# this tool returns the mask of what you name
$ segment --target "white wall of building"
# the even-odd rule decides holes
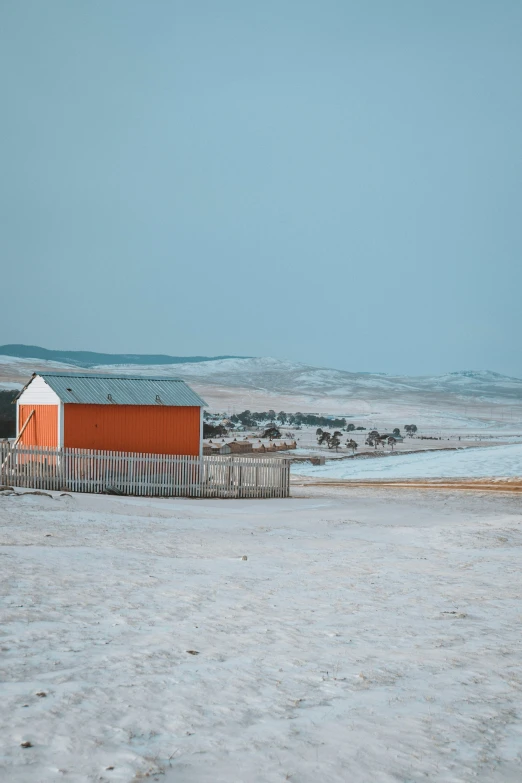
[[[24,391],[16,403],[23,405],[56,405],[60,403],[60,399],[58,396],[45,381],[42,377],[36,376]]]

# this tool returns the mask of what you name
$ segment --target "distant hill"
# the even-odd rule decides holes
[[[420,404],[429,409],[435,417],[442,408],[454,412],[471,403],[522,405],[522,379],[509,377],[487,370],[465,370],[437,376],[418,377],[380,373],[353,372],[309,365],[267,357],[176,357],[157,355],[112,354],[72,351],[54,351],[32,346],[0,346],[0,388],[18,388],[36,371],[77,371],[79,367],[86,372],[179,377],[197,386],[205,399],[211,387],[240,398],[245,408],[256,404],[247,395],[262,393],[268,399],[267,406],[280,404],[276,401],[279,395],[290,397],[298,395],[301,409],[328,411],[336,414],[353,410],[358,399],[363,410],[373,410],[380,406],[401,405],[406,416],[410,406],[417,410]]]
[[[165,355],[131,354],[113,354],[84,351],[51,350],[36,346],[31,346],[20,344],[0,345],[0,355],[10,356],[25,359],[36,359],[63,363],[86,368],[101,365],[162,365],[196,363],[226,359],[249,358],[249,357],[226,356],[206,357],[202,356],[180,357]]]
[[[336,400],[333,411],[348,409],[350,399],[385,400],[424,402],[436,408],[441,399],[441,395],[454,400],[481,400],[522,402],[522,379],[509,377],[490,371],[466,371],[453,372],[438,376],[406,376],[381,373],[364,373],[317,367],[266,357],[239,360],[230,359],[204,364],[195,364],[176,367],[176,374],[190,382],[210,384],[225,388],[238,387],[276,394],[299,394],[314,399]]]

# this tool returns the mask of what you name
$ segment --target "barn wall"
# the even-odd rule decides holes
[[[105,450],[200,456],[200,407],[139,406],[64,404],[64,430],[63,445],[67,448],[81,448]]]
[[[42,405],[28,404],[18,404],[18,433],[22,428],[32,410],[36,411],[28,425],[20,441],[20,445],[30,446],[30,445],[56,448],[58,445],[58,414],[59,406],[46,404]]]

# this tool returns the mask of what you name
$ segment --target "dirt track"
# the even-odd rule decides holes
[[[292,480],[292,486],[307,487],[315,486],[320,487],[356,487],[404,489],[432,489],[507,492],[515,492],[522,493],[522,478],[476,479],[414,479],[392,480],[356,480],[328,479],[308,481],[304,480]]]

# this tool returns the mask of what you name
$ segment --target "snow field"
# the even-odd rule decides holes
[[[381,479],[438,478],[455,477],[462,478],[501,477],[511,477],[522,476],[522,444],[512,444],[505,446],[474,447],[455,451],[437,451],[424,453],[404,454],[398,453],[381,457],[340,461],[329,461],[323,466],[312,466],[306,463],[292,465],[292,474],[329,478],[350,479]]]
[[[319,497],[272,501],[203,501],[127,499],[77,495],[63,498],[0,496],[0,520],[2,697],[0,767],[8,783],[157,780],[163,783],[275,783],[281,781],[355,783],[519,781],[522,744],[520,614],[521,510],[517,498],[441,493],[343,492],[330,490]]]

